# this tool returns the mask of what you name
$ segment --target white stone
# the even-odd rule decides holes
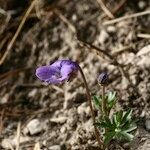
[[[108,26],[107,28],[107,32],[110,33],[115,33],[116,31],[116,27],[114,26]]]
[[[150,44],[145,46],[136,54],[138,56],[147,55],[149,52],[150,54]]]
[[[14,144],[13,140],[9,139],[5,139],[1,142],[1,146],[5,149],[12,149],[10,148],[15,146],[15,142]]]
[[[144,9],[146,6],[146,5],[145,1],[142,1],[142,0],[138,2],[138,5],[140,9]]]
[[[60,130],[60,131],[63,135],[65,133],[67,129],[66,126],[62,126]]]
[[[142,68],[149,68],[150,66],[150,60],[149,62],[150,58],[149,60],[150,56],[148,55],[141,57],[139,61],[138,60],[137,65],[141,67]]]
[[[42,127],[42,123],[37,119],[35,119],[31,120],[27,125],[27,128],[30,134],[33,135],[40,133],[43,129]]]
[[[104,44],[109,37],[109,34],[105,31],[107,30],[101,30],[100,34],[98,39],[101,44]]]
[[[1,98],[0,103],[0,104],[4,104],[8,102],[9,96],[9,94],[6,94]]]
[[[36,90],[38,89],[34,89],[30,91],[28,95],[30,97],[35,97],[38,91]]]
[[[86,104],[87,103],[84,103],[80,105],[77,109],[77,111],[79,115],[84,115],[85,114]]]
[[[72,20],[75,21],[77,20],[77,15],[75,14],[72,15]]]
[[[54,145],[50,147],[49,146],[49,150],[61,150],[61,147],[58,145]]]
[[[66,122],[67,118],[68,117],[62,117],[64,116],[57,118],[53,118],[49,120],[52,122],[58,123],[62,124]]]

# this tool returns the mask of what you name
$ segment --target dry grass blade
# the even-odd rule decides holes
[[[8,45],[6,50],[0,61],[0,65],[2,65],[2,64],[10,51],[12,48],[21,30],[27,18],[31,12],[35,5],[37,0],[33,0],[27,11],[24,16],[17,30],[12,39]]]
[[[126,46],[119,49],[113,51],[112,56],[116,57],[117,56],[120,54],[125,53],[123,52],[130,51],[131,50],[133,46],[131,45],[127,46]]]
[[[59,18],[65,23],[66,23],[73,33],[76,33],[76,29],[75,28],[63,14],[57,9],[55,9],[54,12],[57,16],[58,15]]]
[[[3,121],[5,113],[5,109],[2,109],[0,120],[0,133],[2,133],[3,129],[4,122]]]
[[[150,14],[150,10],[146,10],[148,11],[145,11],[133,14],[126,16],[125,16],[118,18],[108,21],[106,21],[102,24],[104,25],[108,25],[116,23],[124,20],[132,18],[141,16]]]
[[[2,40],[0,44],[0,51],[2,49],[5,44],[8,40],[10,36],[10,34],[7,34]],[[0,52],[0,56],[1,58],[1,54]]]
[[[19,150],[20,143],[20,139],[21,127],[21,123],[19,121],[17,128],[17,133],[16,138],[17,142],[16,146],[16,150]]]
[[[18,69],[10,71],[9,71],[0,75],[0,80],[6,78],[17,74],[27,69],[30,69],[28,68],[20,68],[22,69]]]
[[[114,16],[110,11],[104,4],[102,0],[97,0],[97,1],[99,5],[108,17],[112,19],[115,18]]]
[[[137,37],[141,38],[150,39],[150,34],[139,33],[138,35],[137,33]]]
[[[14,76],[19,74],[19,73],[24,71],[30,68],[21,68],[23,69],[18,69],[7,72],[0,75],[0,88],[4,85],[6,84],[3,84],[9,80],[7,79],[9,79]]]

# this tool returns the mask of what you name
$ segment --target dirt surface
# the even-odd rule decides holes
[[[97,77],[100,72],[107,71],[109,75],[109,84],[107,90],[109,91],[116,90],[118,97],[118,104],[116,109],[122,109],[126,110],[129,106],[133,109],[134,117],[137,121],[138,128],[133,142],[129,143],[122,143],[121,146],[112,142],[109,149],[127,149],[150,150],[150,133],[144,122],[150,122],[150,54],[150,13],[146,15],[141,15],[137,17],[127,18],[113,23],[109,22],[113,19],[150,10],[150,2],[147,0],[106,0],[105,5],[112,13],[115,18],[110,18],[102,9],[96,0],[71,0],[43,1],[39,0],[33,10],[29,15],[16,41],[15,41],[6,58],[0,67],[0,140],[1,142],[0,149],[6,149],[17,145],[16,131],[20,132],[20,150],[30,150],[34,149],[35,144],[40,146],[42,150],[95,150],[99,148],[95,138],[90,111],[87,100],[83,83],[80,75],[72,81],[62,85],[48,85],[38,80],[35,75],[35,69],[39,66],[51,63],[58,59],[71,59],[78,62],[83,69],[89,85],[92,95],[101,95],[101,89],[97,82]],[[0,13],[0,59],[2,59],[8,45],[16,31],[26,11],[29,7],[30,3],[18,3],[14,0],[4,1],[0,0],[0,4],[5,13]],[[28,131],[33,120],[35,126],[32,131]],[[31,132],[36,129],[38,130],[33,133]]]

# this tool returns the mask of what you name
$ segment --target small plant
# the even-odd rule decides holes
[[[131,109],[126,112],[121,110],[110,115],[112,109],[115,105],[117,101],[116,94],[116,92],[113,92],[105,93],[105,89],[108,83],[108,75],[105,73],[100,74],[99,78],[98,79],[99,83],[102,87],[102,95],[98,96],[94,96],[93,100],[96,107],[101,113],[98,120],[96,122],[94,110],[92,104],[92,98],[86,79],[84,74],[81,68],[77,63],[70,60],[59,60],[50,65],[44,66],[42,66],[36,69],[36,76],[41,80],[50,84],[61,84],[65,82],[66,81],[71,81],[72,78],[76,76],[79,71],[83,80],[86,91],[87,98],[88,100],[95,131],[95,136],[98,142],[100,150],[101,149],[105,149],[108,145],[112,139],[120,140],[124,140],[125,139],[129,141],[131,141],[133,137],[134,136],[130,133],[137,128],[136,127],[136,126],[133,122],[131,117],[132,113]],[[101,135],[99,134],[102,133]]]
[[[112,114],[111,111],[112,109],[115,105],[117,101],[116,92],[111,92],[105,93],[105,89],[108,83],[108,77],[107,73],[101,73],[98,79],[99,84],[102,86],[102,95],[98,96],[94,96],[93,99],[94,103],[96,107],[101,113],[101,114],[99,117],[99,118],[95,124],[103,134],[102,135],[104,146],[105,147],[107,147],[109,144],[112,139],[119,141],[125,140],[130,141],[133,139],[132,131],[134,131],[137,127],[133,120],[132,119],[132,110],[130,109],[127,111],[120,110]]]

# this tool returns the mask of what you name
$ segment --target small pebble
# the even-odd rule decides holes
[[[67,129],[66,130],[66,126],[62,126],[60,130],[60,131],[63,135],[65,133]]]
[[[28,94],[28,98],[29,96],[31,98],[36,96],[38,91],[37,89],[35,89],[31,90]]]
[[[108,26],[107,28],[107,32],[110,33],[115,33],[116,31],[116,27],[114,26]]]
[[[86,103],[82,103],[77,109],[77,111],[80,116],[84,116],[85,112],[85,110],[87,107],[86,108]]]
[[[1,98],[0,103],[0,104],[4,104],[8,102],[9,96],[9,94],[6,94]]]
[[[49,150],[61,150],[61,146],[59,145],[54,145],[50,147],[49,146]]]
[[[101,30],[99,37],[99,41],[102,45],[103,44],[108,40],[109,36],[109,34],[105,31],[107,30]]]
[[[77,15],[75,14],[72,15],[72,20],[75,21],[77,20]]]
[[[67,118],[68,117],[62,117],[64,116],[57,118],[53,118],[49,120],[52,122],[58,123],[62,124],[66,122]]]
[[[148,45],[147,45],[142,48],[137,52],[136,56],[140,56],[149,54],[150,52],[150,44]]]
[[[41,122],[37,119],[34,119],[32,120],[28,123],[26,128],[27,128],[30,134],[30,135],[34,135],[39,133],[43,131],[43,126]]]
[[[141,1],[138,2],[138,6],[142,11],[146,6],[146,2],[141,0]]]

